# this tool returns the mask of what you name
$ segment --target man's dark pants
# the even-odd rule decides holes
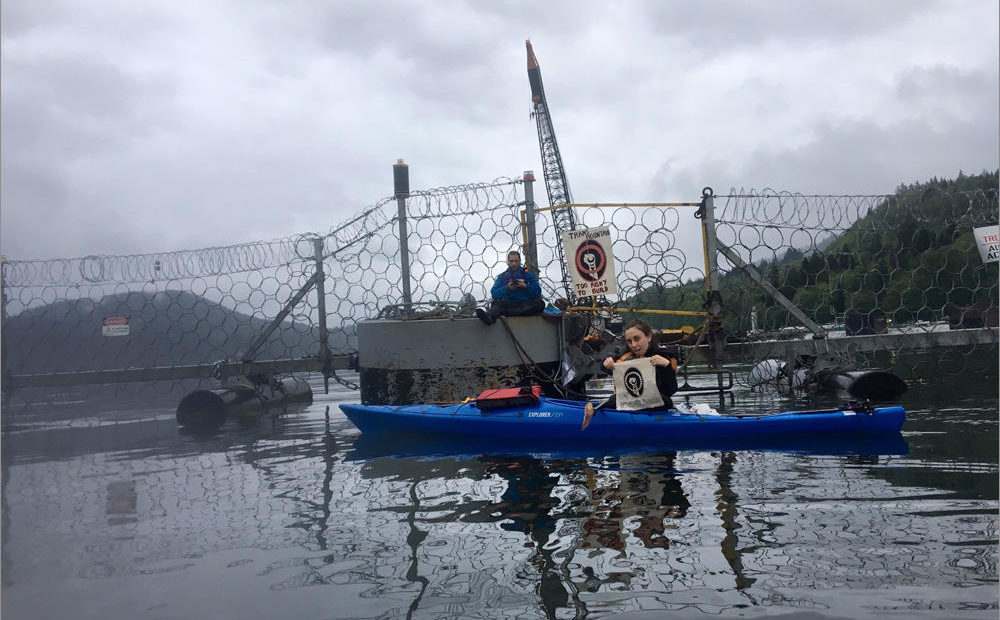
[[[522,316],[539,314],[545,309],[545,302],[540,298],[521,301],[493,300],[490,307],[486,313],[490,320],[490,322],[494,322],[499,316]]]

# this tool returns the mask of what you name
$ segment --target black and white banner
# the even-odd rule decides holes
[[[656,386],[656,379],[655,368],[648,358],[642,358],[614,363],[613,378],[616,400],[616,409],[629,411],[662,406],[664,402]]]

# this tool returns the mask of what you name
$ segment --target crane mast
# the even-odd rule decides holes
[[[545,97],[540,70],[530,40],[526,40],[527,56],[527,69],[532,99],[532,114],[536,121],[544,179],[550,206],[564,205],[572,202],[570,190]],[[562,233],[576,228],[574,213],[571,207],[562,207],[551,210],[556,237],[556,244],[563,285],[570,300],[575,297],[572,292],[562,241]]]

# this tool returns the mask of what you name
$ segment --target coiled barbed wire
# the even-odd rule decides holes
[[[244,336],[271,320],[315,273],[318,243],[323,267],[329,346],[336,352],[357,352],[357,323],[402,303],[396,199],[388,196],[323,233],[305,233],[288,238],[187,251],[35,261],[9,261],[3,266],[4,314],[12,330],[10,364],[21,372],[95,370],[93,363],[168,364],[213,362],[232,357],[246,344]],[[996,223],[997,191],[951,192],[911,195],[807,195],[764,189],[716,196],[716,235],[814,320],[843,330],[846,317],[863,314],[865,321],[892,321],[926,331],[969,322],[976,311],[988,323],[997,298],[996,267],[981,264],[973,249],[955,244],[971,227]],[[493,278],[505,268],[506,251],[522,247],[523,181],[500,177],[493,181],[415,191],[406,199],[410,272],[413,302],[470,309],[488,302]],[[700,222],[689,207],[622,206],[576,206],[579,226],[610,226],[618,295],[602,301],[605,308],[703,311],[705,274]],[[736,266],[720,256],[725,330],[742,338],[795,338],[797,321]],[[273,358],[318,354],[319,303],[312,290],[268,344],[267,355]],[[536,217],[538,267],[544,296],[551,301],[564,295],[556,245],[561,242],[549,213]],[[137,344],[118,355],[109,354],[123,342],[100,337],[103,318],[129,316]],[[44,366],[52,360],[38,352],[80,330],[91,339],[66,352],[58,368]],[[701,317],[653,317],[659,328],[702,327]],[[858,352],[871,366],[879,354],[900,357],[895,350],[873,349]],[[852,264],[861,255],[876,257],[872,264]],[[957,317],[947,316],[953,306],[961,309]],[[57,322],[65,332],[50,329]],[[934,231],[923,224],[936,221]]]

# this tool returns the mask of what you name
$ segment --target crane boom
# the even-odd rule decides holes
[[[527,58],[527,69],[532,99],[532,114],[536,121],[544,178],[550,206],[564,205],[572,202],[569,186],[548,108],[539,67],[530,40],[526,40]],[[562,243],[562,233],[576,228],[575,216],[571,207],[552,209],[553,222],[557,238],[556,245],[563,283],[568,299],[574,299]]]

